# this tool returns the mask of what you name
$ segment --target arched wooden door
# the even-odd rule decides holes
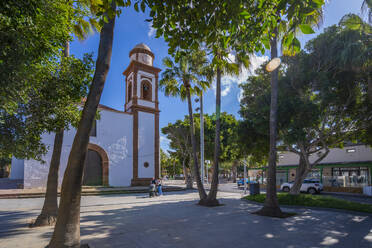
[[[83,179],[83,185],[95,186],[99,185],[103,185],[103,176],[102,159],[100,155],[97,151],[89,149],[88,149],[85,161]]]

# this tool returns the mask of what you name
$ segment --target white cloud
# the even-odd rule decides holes
[[[259,68],[263,63],[269,60],[269,57],[267,56],[259,56],[255,55],[251,57],[251,65],[249,69],[250,69],[251,73],[251,75],[255,75],[255,70]]]
[[[250,58],[250,66],[247,70],[247,68],[243,68],[242,72],[239,77],[238,83],[239,85],[243,83],[247,80],[249,76],[254,75],[255,75],[255,71],[264,63],[269,60],[268,56],[262,56],[252,55]],[[242,98],[243,91],[241,88],[240,90],[237,97],[238,101],[240,102]]]
[[[237,97],[239,104],[242,99],[243,97],[243,91],[241,88],[240,90]]]
[[[254,75],[254,71],[262,65],[262,63],[263,63],[268,60],[268,57],[266,56],[261,56],[253,55],[251,56],[250,57],[250,63],[251,63],[249,68],[242,67],[241,70],[241,72],[237,78],[237,76],[233,76],[227,75],[222,78],[228,81],[237,83],[239,85],[245,82],[250,75]],[[235,59],[232,54],[233,59],[232,61],[236,60]]]
[[[221,92],[221,96],[227,96],[230,92],[234,84],[239,85],[243,83],[247,80],[249,76],[254,75],[255,70],[261,66],[261,65],[269,59],[268,56],[262,56],[252,55],[250,58],[250,67],[248,68],[243,67],[241,70],[240,74],[237,76],[226,75],[222,77],[221,82],[222,91]],[[229,54],[228,58],[231,62],[235,62],[235,57],[233,54]],[[240,88],[240,92],[238,94],[237,98],[239,102],[240,102],[242,95],[242,91]],[[214,92],[216,92],[216,86],[214,81],[212,88],[213,87]]]
[[[169,146],[170,140],[165,137],[167,136],[160,135],[160,147],[165,151],[169,149]]]
[[[232,87],[232,82],[224,79],[223,77],[221,80],[222,88],[223,88],[221,92],[221,96],[225,96],[228,95]]]
[[[148,27],[149,27],[148,36],[150,38],[154,36],[156,32],[156,31],[152,26],[152,22],[149,22]]]

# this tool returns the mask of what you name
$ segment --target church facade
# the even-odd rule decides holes
[[[147,45],[142,43],[135,46],[129,53],[130,63],[123,73],[125,77],[125,98],[124,111],[119,111],[103,105],[99,104],[100,119],[96,120],[91,131],[83,178],[83,185],[122,186],[129,186],[148,185],[152,177],[158,178],[160,174],[159,119],[158,84],[158,74],[161,70],[153,66],[155,56]],[[24,188],[46,187],[48,172],[53,149],[54,133],[45,133],[42,137],[43,143],[48,146],[48,153],[43,157],[44,163],[34,160],[21,160],[13,157],[10,178],[23,180]],[[73,128],[65,131],[59,173],[59,184],[61,184],[72,144],[76,132]]]

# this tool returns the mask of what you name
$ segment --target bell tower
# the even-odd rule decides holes
[[[130,63],[123,73],[125,76],[126,88],[124,111],[132,113],[133,117],[133,174],[131,184],[132,186],[145,185],[147,186],[152,177],[159,178],[160,174],[160,165],[159,115],[158,88],[158,74],[161,70],[153,66],[153,62],[155,57],[150,48],[146,45],[142,43],[135,46],[129,53]]]

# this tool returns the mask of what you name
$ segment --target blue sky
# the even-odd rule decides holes
[[[156,39],[154,33],[149,24],[145,19],[149,18],[147,14],[137,13],[132,7],[123,10],[122,14],[116,21],[112,58],[110,70],[107,79],[101,100],[102,104],[106,105],[119,110],[123,110],[124,106],[125,92],[125,82],[122,73],[129,64],[129,52],[135,45],[142,42],[148,45],[155,55],[154,66],[162,69],[162,59],[168,55],[167,51],[168,49],[167,45],[162,38]],[[238,84],[243,83],[247,78],[250,72],[268,58],[255,56],[252,60],[252,68],[246,70],[238,77],[224,77],[222,81],[222,110],[235,115],[238,119],[239,99],[240,90]],[[310,39],[321,33],[324,28],[334,24],[337,24],[342,16],[348,13],[354,13],[359,14],[362,0],[328,0],[324,9],[324,19],[322,27],[315,34],[309,35],[302,35],[300,38],[302,47]],[[160,128],[178,119],[182,119],[187,113],[187,104],[176,98],[170,98],[159,92],[160,112]],[[92,53],[96,55],[98,50],[99,34],[92,34],[84,42],[76,41],[72,42],[71,47],[71,53],[78,57],[82,57],[83,53]],[[206,113],[213,113],[215,109],[215,96],[213,88],[205,92],[204,103],[204,108]],[[165,138],[161,136],[161,147],[167,149],[167,142]]]

